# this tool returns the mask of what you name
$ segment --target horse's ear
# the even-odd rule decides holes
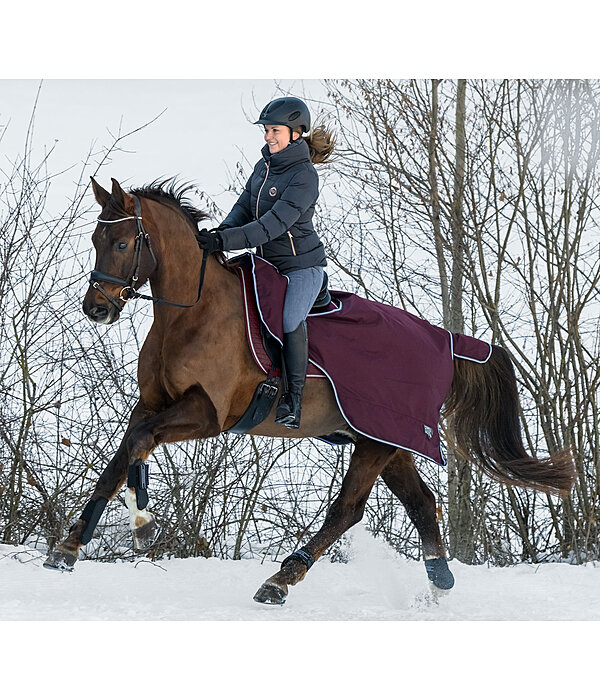
[[[91,177],[92,189],[96,200],[99,205],[104,208],[110,199],[111,196],[110,193],[103,188],[97,183],[93,177]]]
[[[125,209],[125,194],[122,189],[119,183],[113,178],[111,178],[112,184],[112,195],[113,199],[118,206],[123,210]]]
[[[133,198],[122,189],[118,181],[111,177],[112,185],[112,197],[114,202],[124,211],[130,211],[133,213],[135,206]]]

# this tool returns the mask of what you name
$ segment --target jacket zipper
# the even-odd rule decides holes
[[[264,161],[266,162],[266,174],[257,196],[256,209],[256,215],[255,217],[257,221],[259,217],[259,211],[258,213],[260,196],[269,174],[269,166],[270,166],[269,162]]]
[[[257,221],[259,217],[259,202],[261,193],[269,174],[269,166],[270,166],[269,162],[265,161],[266,165],[266,174],[257,196],[256,208],[255,217]],[[264,257],[263,251],[263,247],[261,244],[260,249],[260,254]]]
[[[296,256],[295,245],[294,247],[293,237],[291,233],[291,231],[289,231],[287,232],[289,237],[292,249],[293,255]]]

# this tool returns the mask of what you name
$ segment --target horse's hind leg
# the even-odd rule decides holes
[[[254,596],[255,601],[268,604],[284,604],[289,585],[294,585],[304,578],[312,563],[347,530],[361,520],[369,494],[377,477],[390,459],[396,448],[361,437],[357,443],[347,472],[343,480],[340,493],[327,513],[324,524],[315,536],[304,546],[285,560],[281,566],[281,570],[265,582]]]
[[[388,487],[402,502],[408,515],[421,537],[426,568],[429,579],[436,588],[443,590],[449,590],[454,584],[454,579],[448,568],[445,551],[440,532],[436,515],[436,505],[434,495],[421,478],[415,467],[412,455],[405,451],[399,450],[382,471],[381,476]]]

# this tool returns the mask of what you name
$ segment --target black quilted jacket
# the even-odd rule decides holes
[[[283,273],[293,270],[326,265],[324,247],[314,229],[312,220],[319,191],[318,175],[309,157],[309,150],[305,140],[298,138],[281,151],[271,155],[266,143],[261,152],[264,158],[258,162],[241,195],[229,214],[220,225],[224,249],[229,250],[258,247],[257,253],[273,264]]]

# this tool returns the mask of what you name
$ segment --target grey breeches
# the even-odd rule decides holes
[[[319,266],[310,268],[290,271],[285,275],[289,281],[284,304],[283,317],[283,333],[291,333],[305,320],[317,297],[321,288],[323,281],[324,268]]]

